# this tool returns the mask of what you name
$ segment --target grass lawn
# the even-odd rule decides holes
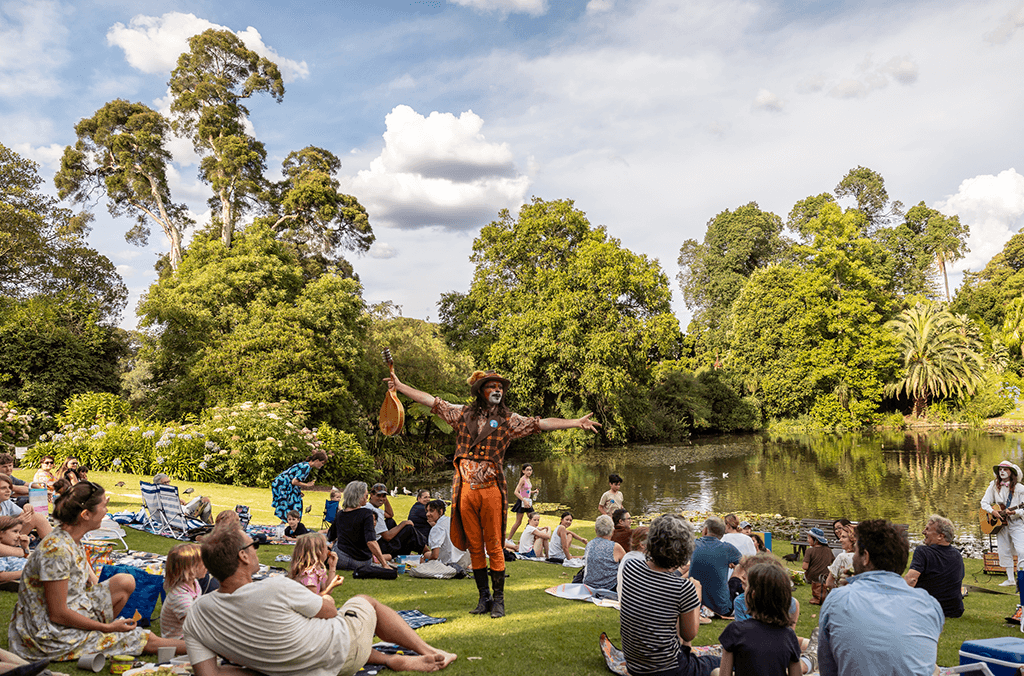
[[[482,673],[515,676],[598,674],[608,673],[597,644],[600,633],[605,631],[616,645],[620,645],[618,611],[589,604],[558,599],[545,593],[544,588],[570,581],[576,570],[544,563],[510,562],[506,584],[507,617],[496,620],[467,613],[476,603],[477,593],[473,580],[424,580],[405,576],[393,581],[352,579],[347,570],[345,583],[333,592],[339,604],[356,593],[372,595],[395,609],[418,609],[429,615],[448,618],[448,622],[418,629],[426,641],[460,656],[445,673],[458,674]],[[967,559],[965,584],[972,587],[963,617],[947,620],[939,645],[938,664],[948,666],[959,664],[958,649],[964,640],[1006,636],[1021,637],[1018,627],[1005,624],[1004,617],[1013,613],[1017,597],[996,585],[1005,577],[984,575],[981,560]],[[197,494],[211,495],[215,513],[242,503],[250,506],[254,523],[277,523],[270,508],[270,489],[246,488],[208,484],[181,484],[194,486]],[[91,471],[89,478],[108,488],[111,495],[110,512],[141,507],[136,476]],[[165,554],[177,541],[126,528],[131,549]],[[817,623],[818,607],[810,605],[810,585],[797,586],[793,594],[802,605],[797,634],[807,637]],[[727,622],[718,620],[701,627],[695,645],[714,644]],[[310,493],[314,508],[305,521],[309,527],[319,527],[324,493]],[[272,565],[277,554],[290,554],[290,546],[265,546],[258,549],[261,562]],[[0,617],[10,619],[17,594],[0,592]],[[404,517],[415,500],[410,496],[390,498],[398,518]],[[593,537],[593,521],[575,520],[573,530],[588,539]],[[52,670],[87,675],[70,663],[55,664]],[[780,556],[790,552],[788,542],[775,542],[773,551]],[[557,526],[556,516],[543,516],[542,525]],[[28,480],[33,472],[19,469],[15,474]],[[114,487],[119,480],[126,482],[124,487]],[[0,641],[7,648],[6,634]],[[798,564],[786,563],[793,570]]]

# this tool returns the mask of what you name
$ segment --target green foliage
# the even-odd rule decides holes
[[[951,309],[955,312],[964,313],[982,320],[990,327],[997,329],[1003,324],[1008,303],[1024,294],[1024,233],[1018,233],[1011,237],[1004,246],[1002,251],[994,256],[979,273],[965,272],[963,283],[957,292]]]
[[[42,456],[51,455],[60,463],[68,457],[77,457],[82,464],[94,470],[107,471],[123,471],[141,475],[151,474],[155,458],[155,444],[164,429],[160,426],[130,420],[122,423],[110,422],[103,425],[93,424],[87,427],[65,424],[58,430],[43,436],[38,443],[28,450],[23,463],[27,466],[37,466]]]
[[[520,210],[517,220],[506,210],[477,237],[471,259],[476,267],[471,288],[466,297],[449,296],[441,310],[447,338],[459,348],[473,351],[477,361],[501,372],[511,380],[510,405],[524,413],[573,419],[590,410],[604,426],[600,434],[610,442],[623,442],[647,413],[646,395],[651,383],[651,364],[663,358],[675,358],[680,342],[677,322],[671,311],[667,279],[657,262],[624,249],[601,228],[594,228],[569,200],[547,202],[537,199]]]
[[[652,391],[650,420],[653,438],[673,441],[688,437],[692,432],[704,433],[715,432],[752,431],[761,428],[760,404],[755,397],[742,397],[742,388],[735,376],[727,371],[704,367],[693,373],[686,370],[662,371],[659,380]]]
[[[703,361],[709,364],[728,348],[725,333],[730,308],[755,270],[782,260],[792,244],[782,237],[782,221],[777,215],[761,210],[756,203],[752,202],[733,211],[725,210],[709,221],[703,242],[690,239],[685,241],[680,249],[678,281],[686,304],[694,313],[688,332],[698,335],[699,345],[698,350],[704,357]]]
[[[985,373],[980,381],[974,394],[965,398],[962,404],[963,410],[970,416],[983,420],[989,418],[998,417],[1016,408],[1020,399],[1022,380],[1017,374],[1008,371],[1000,373],[990,371]]]
[[[0,401],[0,449],[10,450],[18,445],[27,444],[31,439],[32,420],[31,416],[21,412],[11,403]]]
[[[243,400],[287,400],[310,413],[311,419],[352,428],[359,409],[349,383],[364,381],[362,352],[367,322],[359,283],[330,273],[307,282],[293,247],[275,239],[266,226],[254,225],[235,236],[234,244],[229,250],[213,239],[196,236],[179,270],[162,275],[140,304],[141,326],[161,329],[143,344],[137,367],[150,370],[151,405],[161,419],[180,419],[210,406]]]
[[[142,246],[147,245],[150,232],[147,223],[151,220],[159,225],[170,243],[169,262],[174,270],[180,265],[182,239],[185,229],[192,223],[185,205],[172,202],[166,174],[171,155],[166,146],[170,136],[169,122],[161,115],[144,104],[119,99],[107,103],[90,118],[81,120],[74,128],[78,139],[75,145],[66,147],[59,170],[54,180],[60,197],[84,204],[92,203],[95,191],[102,191],[108,198],[108,209],[112,216],[134,216],[137,224],[124,236],[128,242]]]
[[[0,143],[0,275],[0,296],[24,300],[38,296],[57,298],[77,298],[96,307],[98,318],[105,321],[116,319],[126,303],[127,291],[110,260],[85,244],[92,216],[86,213],[75,215],[69,210],[58,207],[56,200],[39,192],[41,183],[35,163],[21,157]]]
[[[214,195],[210,200],[211,208],[217,210],[222,244],[230,248],[237,220],[251,203],[250,198],[263,191],[266,151],[262,143],[245,133],[244,124],[249,112],[242,102],[256,93],[267,93],[279,104],[284,96],[283,79],[276,64],[252,51],[232,31],[210,29],[189,38],[189,51],[181,54],[169,82],[172,99],[173,129],[193,142],[196,152],[203,156],[200,166],[200,178],[210,184]]]
[[[126,335],[123,330],[100,323],[101,310],[94,301],[78,296],[37,296],[21,301],[0,296],[0,399],[17,401],[28,406],[50,411],[59,410],[64,401],[79,393],[93,391],[117,392],[120,388],[120,360],[127,355]]]
[[[972,395],[982,374],[983,364],[980,341],[968,330],[961,331],[962,326],[952,314],[935,304],[925,303],[907,309],[890,325],[901,342],[904,370],[901,378],[889,385],[888,390],[895,395],[904,392],[914,400],[914,416],[921,416],[930,397],[940,395],[944,397]]]
[[[835,204],[827,203],[804,225],[805,243],[795,248],[798,262],[756,270],[734,305],[730,364],[762,403],[766,417],[795,417],[814,410],[813,417],[823,426],[857,426],[869,422],[883,395],[883,386],[897,363],[893,337],[879,328],[888,316],[890,300],[878,290],[882,285],[872,269],[884,254],[878,245],[864,235],[864,218],[858,211],[841,212]]]
[[[101,392],[88,392],[73,396],[65,404],[65,409],[58,417],[58,424],[63,425],[70,425],[76,428],[90,426],[94,424],[105,425],[109,422],[123,423],[129,419],[131,414],[129,404],[117,395]]]
[[[316,433],[321,449],[328,454],[329,460],[319,474],[319,481],[341,487],[354,480],[359,480],[374,483],[379,477],[379,473],[374,464],[374,460],[360,445],[355,435],[335,429],[326,424],[321,424]]]

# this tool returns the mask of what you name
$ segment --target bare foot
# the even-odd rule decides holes
[[[398,671],[434,672],[444,668],[456,658],[454,654],[439,652],[440,653],[420,656],[393,655],[387,660],[386,665],[390,670]]]

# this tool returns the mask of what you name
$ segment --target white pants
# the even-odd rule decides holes
[[[1016,519],[1010,521],[997,533],[996,538],[1000,565],[1010,571],[1013,566],[1013,554],[1018,557],[1018,570],[1024,570],[1024,521]]]

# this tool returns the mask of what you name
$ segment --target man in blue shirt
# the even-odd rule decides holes
[[[945,619],[939,602],[922,589],[910,587],[901,576],[907,565],[909,546],[906,537],[885,520],[861,521],[857,527],[857,545],[853,559],[854,575],[846,586],[833,590],[822,605],[819,626],[818,662],[821,676],[901,676],[910,675],[931,676],[935,670],[938,641]]]
[[[721,541],[726,529],[724,520],[717,516],[711,516],[706,520],[701,537],[697,539],[691,560],[689,576],[699,581],[702,587],[702,603],[719,616],[728,617],[732,615],[732,602],[728,587],[729,571],[739,562],[740,553],[735,546]]]

